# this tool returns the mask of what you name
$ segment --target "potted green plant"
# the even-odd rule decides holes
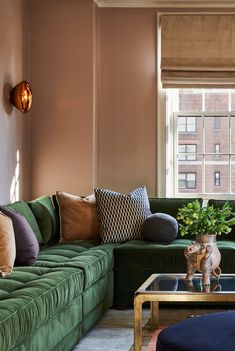
[[[179,223],[179,227],[181,236],[188,234],[205,235],[203,234],[211,235],[215,235],[228,234],[231,230],[231,225],[235,225],[235,213],[232,212],[232,209],[228,202],[225,202],[222,208],[216,208],[212,205],[213,206],[202,207],[199,201],[196,199],[195,201],[191,202],[179,209],[177,216]]]
[[[227,201],[221,208],[216,208],[213,206],[202,207],[199,201],[197,200],[191,202],[179,209],[177,216],[177,220],[179,221],[179,228],[181,235],[192,234],[196,235],[196,239],[183,251],[187,262],[187,271],[186,280],[191,280],[196,271],[202,272],[202,285],[210,285],[210,274],[216,277],[220,277],[221,271],[219,266],[221,259],[221,255],[217,247],[216,238],[217,235],[228,234],[231,230],[231,226],[235,224],[235,213],[232,212],[232,208]]]

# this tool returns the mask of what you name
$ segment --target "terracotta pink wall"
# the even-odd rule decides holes
[[[28,3],[28,15],[31,37],[29,43],[30,52],[29,60],[34,97],[32,112],[32,148],[31,197],[52,193],[58,189],[79,194],[87,194],[93,192],[93,186],[100,186],[122,191],[127,191],[137,186],[146,185],[151,196],[155,193],[156,143],[156,80],[155,76],[156,40],[155,9],[113,9],[97,8],[91,0],[75,0],[39,1],[35,0]]]
[[[8,0],[6,1],[1,1],[0,20],[0,82],[1,90],[0,119],[0,204],[4,204],[22,198],[28,198],[29,194],[29,154],[28,133],[30,125],[30,116],[24,115],[13,107],[9,100],[9,93],[11,88],[20,81],[28,78],[24,72],[23,56],[24,18],[24,13],[23,2],[20,0]]]
[[[102,9],[100,17],[100,74],[98,122],[98,185],[119,190],[125,192],[137,186],[146,185],[150,195],[155,195],[156,171],[156,10],[152,9]]]
[[[34,98],[32,112],[32,156],[31,197],[53,193],[57,190],[86,194],[92,192],[93,184],[93,23],[95,6],[91,0],[62,0],[50,1],[32,1],[28,3],[28,16],[31,35],[30,44],[30,67]]]

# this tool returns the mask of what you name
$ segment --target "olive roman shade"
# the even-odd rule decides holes
[[[235,14],[214,14],[210,15],[206,14],[170,14],[161,16],[161,77],[163,88],[196,87],[235,88]]]

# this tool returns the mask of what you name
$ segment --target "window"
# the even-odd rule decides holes
[[[196,118],[192,116],[193,117],[179,116],[178,121],[178,131],[184,133],[192,133],[196,132]]]
[[[216,143],[214,145],[215,159],[219,159],[220,157],[220,144]]]
[[[216,186],[220,186],[220,172],[214,172],[214,185]]]
[[[221,121],[219,117],[214,117],[214,128],[215,130],[219,130],[220,128],[220,123]]]
[[[235,150],[235,89],[188,89],[166,89],[166,99],[161,101],[159,113],[163,113],[165,107],[166,115],[166,122],[161,124],[166,127],[165,132],[166,137],[164,137],[163,128],[158,134],[158,140],[162,140],[158,148],[161,152],[158,152],[159,168],[161,164],[162,171],[158,179],[159,196],[200,196],[209,198],[212,194],[218,198],[224,195],[228,198],[234,198],[235,194]],[[220,128],[218,133],[216,128]]]
[[[179,144],[178,147],[178,160],[181,161],[189,161],[196,160],[196,144]]]
[[[181,189],[195,189],[196,187],[196,173],[179,173],[178,177],[179,187]]]
[[[228,112],[215,116],[215,113],[208,113],[200,112],[195,116],[197,128],[196,133],[192,134],[176,130],[175,149],[179,151],[176,157],[177,162],[175,163],[174,176],[177,177],[177,174],[192,172],[197,174],[198,180],[198,187],[187,187],[179,186],[175,193],[185,193],[184,189],[196,189],[191,193],[227,193],[235,191],[232,187],[231,176],[234,170],[233,154],[235,162],[235,142],[233,142],[231,147],[230,138],[234,139],[231,134],[231,126],[234,126],[234,133],[235,131],[235,116]],[[219,119],[221,128],[219,134],[214,133],[214,128],[215,120]],[[180,110],[180,113],[175,113],[175,117],[178,125],[178,119],[182,119],[183,114]],[[221,172],[220,176],[223,176],[224,181],[221,186],[218,172]],[[223,154],[219,152],[221,143],[223,146]],[[187,153],[190,149],[195,151],[195,153]],[[214,188],[215,185],[220,187],[217,189]],[[198,148],[194,149],[196,144]],[[216,173],[216,181],[214,174]],[[188,118],[188,112],[186,112],[187,116]],[[194,142],[195,144],[189,144]],[[232,152],[233,147],[234,151]]]

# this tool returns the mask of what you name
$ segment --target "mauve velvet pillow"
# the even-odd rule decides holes
[[[177,220],[173,217],[167,214],[163,213],[155,213],[147,217],[147,218],[144,222],[142,228],[142,238],[147,241],[153,241],[157,242],[168,243],[172,241],[177,237],[178,231],[178,224]]]
[[[16,256],[15,265],[32,265],[36,260],[38,256],[39,250],[39,245],[36,237],[31,227],[25,218],[25,217],[18,213],[12,211],[1,206],[0,210],[9,217],[11,218],[13,225],[15,237],[16,251]]]

